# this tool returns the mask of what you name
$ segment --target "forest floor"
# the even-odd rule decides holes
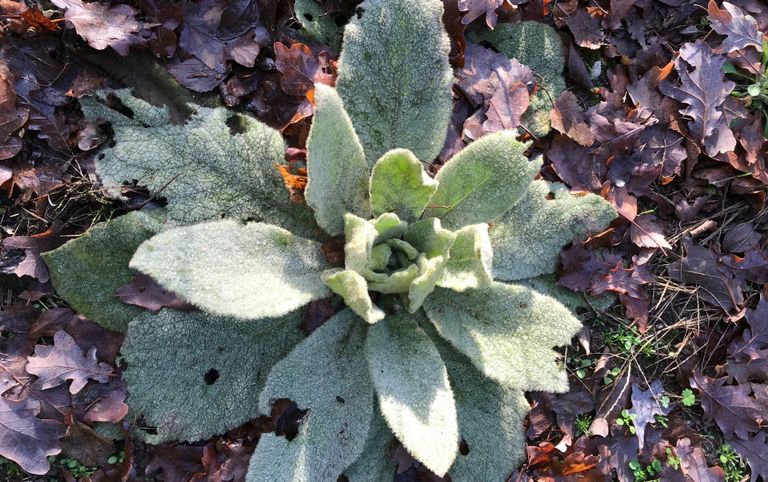
[[[574,191],[593,191],[613,203],[621,217],[605,232],[564,248],[557,276],[560,285],[594,297],[611,297],[580,314],[585,327],[564,354],[572,388],[565,394],[530,393],[532,409],[527,425],[528,460],[522,468],[510,468],[510,481],[768,481],[768,216],[766,208],[768,141],[768,4],[760,0],[707,1],[703,0],[445,0],[445,24],[452,41],[451,61],[455,71],[453,120],[438,167],[472,139],[497,128],[519,128],[520,120],[497,106],[511,99],[511,86],[499,68],[501,54],[467,39],[502,23],[532,20],[553,26],[562,38],[567,90],[552,100],[552,131],[543,137],[522,134],[546,160],[540,177],[565,183]],[[53,344],[53,334],[64,330],[83,353],[91,350],[118,375],[121,336],[73,313],[56,294],[41,256],[95,225],[156,200],[137,185],[122,202],[107,198],[94,171],[93,158],[110,139],[110,127],[85,121],[77,100],[98,90],[126,87],[151,102],[220,105],[254,116],[282,132],[290,146],[286,159],[301,158],[313,107],[307,96],[316,82],[334,84],[337,54],[333,46],[310,42],[302,33],[290,0],[115,1],[106,4],[67,0],[40,3],[0,0],[0,361],[0,427],[28,417],[63,422],[68,430],[46,476],[30,476],[15,463],[40,457],[32,446],[26,454],[10,438],[0,437],[0,480],[86,480],[243,481],[248,460],[261,432],[275,428],[272,419],[257,420],[200,444],[147,446],[134,441],[114,442],[110,434],[128,433],[125,383],[113,375],[106,384],[92,381],[74,396],[65,384],[36,391],[26,362]],[[440,480],[400,451],[397,482]],[[324,9],[341,27],[356,10],[358,0],[320,0]],[[149,295],[130,301],[143,307],[158,301]],[[225,12],[212,20],[205,12]],[[490,109],[498,122],[489,127]],[[299,184],[292,194],[301,199]]]

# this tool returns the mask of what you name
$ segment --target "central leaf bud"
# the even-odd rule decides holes
[[[438,286],[450,288],[458,291],[486,286],[492,282],[492,254],[487,224],[468,225],[455,232],[442,228],[439,219],[431,218],[418,221],[409,225],[393,213],[386,213],[372,220],[366,220],[349,213],[344,216],[345,248],[345,269],[327,269],[322,276],[323,282],[333,291],[344,298],[347,306],[369,323],[376,323],[385,317],[384,312],[372,303],[370,292],[398,296],[407,310],[412,313],[419,309],[428,295]]]

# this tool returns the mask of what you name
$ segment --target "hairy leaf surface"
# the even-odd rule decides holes
[[[443,341],[436,343],[445,362],[455,397],[461,438],[466,444],[469,451],[466,455],[459,455],[449,473],[454,481],[505,480],[518,467],[525,458],[524,419],[531,408],[522,391],[502,386],[488,379],[474,367],[469,360]]]
[[[348,307],[368,323],[374,324],[384,318],[385,314],[381,309],[374,305],[368,292],[368,283],[358,272],[351,270],[332,269],[325,271],[322,275],[322,280],[333,292],[341,296]]]
[[[392,212],[405,221],[411,221],[419,218],[439,184],[427,175],[418,159],[410,151],[403,149],[396,149],[388,152],[377,161],[372,170],[370,192],[374,216]]]
[[[442,337],[467,356],[484,375],[508,387],[521,390],[565,391],[568,387],[567,376],[557,361],[559,354],[551,348],[568,344],[581,325],[568,309],[556,300],[523,286],[493,283],[490,287],[458,293],[450,290],[438,289],[425,301],[425,311]]]
[[[361,455],[368,436],[374,411],[373,387],[364,366],[365,326],[351,310],[344,310],[326,322],[272,369],[260,397],[260,408],[263,413],[268,413],[276,399],[287,398],[294,401],[300,409],[309,411],[301,423],[298,435],[292,440],[270,434],[263,435],[251,460],[247,482],[295,482],[336,481],[338,476]]]
[[[155,107],[130,95],[127,89],[112,92],[130,111],[131,116],[109,107],[96,98],[81,98],[83,112],[89,120],[103,119],[110,122],[115,133],[115,145],[105,149],[96,161],[96,171],[112,197],[121,198],[120,187],[122,183],[137,181],[139,185],[147,186],[151,193],[167,198],[168,217],[172,220],[184,224],[228,217],[240,219],[254,219],[279,225],[299,234],[310,236],[314,235],[312,215],[305,205],[292,203],[275,164],[283,163],[284,144],[279,132],[252,118],[221,108],[214,109],[199,107],[185,125],[174,125],[167,110]]]
[[[461,291],[488,286],[493,280],[492,270],[493,254],[488,232],[488,225],[483,223],[465,226],[456,232],[456,238],[451,246],[447,263],[443,275],[437,285],[457,291]]]
[[[495,222],[490,234],[494,257],[493,267],[495,279],[514,281],[554,272],[561,249],[576,238],[605,229],[617,214],[610,204],[594,194],[586,194],[579,196],[571,195],[566,186],[542,181],[534,181],[523,199],[511,210]]]
[[[440,476],[445,474],[455,459],[458,448],[458,430],[455,403],[445,367],[435,346],[419,326],[412,315],[400,314],[390,316],[381,322],[369,328],[366,344],[366,351],[370,372],[376,391],[381,411],[390,428],[408,451],[428,468]]]
[[[541,166],[541,159],[530,161],[523,154],[528,146],[515,140],[516,131],[503,131],[482,137],[469,145],[450,160],[435,176],[439,184],[426,212],[425,217],[438,217],[447,229],[457,229],[467,225],[492,221],[514,206],[522,197]]]
[[[298,237],[279,227],[261,223],[250,223],[243,225],[231,220],[224,220],[171,229],[157,235],[141,245],[131,261],[131,267],[151,276],[162,285],[190,302],[215,314],[247,319],[281,316],[315,299],[326,297],[329,293],[320,276],[327,265],[322,255],[319,243]]]
[[[339,62],[338,89],[360,138],[370,165],[392,148],[403,148],[411,150],[419,160],[430,161],[438,155],[445,139],[451,108],[452,71],[448,62],[449,42],[441,21],[443,8],[440,0],[367,0],[360,5],[361,14],[354,16],[345,29],[343,47]]]
[[[371,422],[371,427],[362,453],[356,462],[343,472],[350,482],[392,482],[397,465],[394,459],[394,438],[392,433],[378,409],[376,409]]]
[[[344,213],[349,212],[367,219],[371,214],[369,195],[369,168],[362,148],[341,100],[334,89],[318,83],[315,88],[315,100],[317,107],[307,141],[307,169],[309,181],[305,191],[306,202],[314,211],[318,225],[332,235],[342,234],[344,230]]]
[[[129,388],[128,406],[144,416],[147,423],[156,427],[158,433],[150,438],[154,444],[170,440],[194,441],[206,439],[213,435],[223,433],[259,415],[258,392],[263,387],[270,369],[304,338],[299,327],[303,313],[299,310],[280,318],[271,318],[255,322],[216,316],[201,312],[187,312],[165,309],[156,314],[146,312],[131,322],[121,352],[128,366],[124,376]]]
[[[141,243],[148,239],[162,228],[163,213],[160,209],[153,211],[135,211],[103,223],[99,223],[78,238],[70,241],[58,249],[42,254],[57,292],[70,306],[90,319],[110,329],[124,331],[129,321],[142,312],[140,308],[122,303],[115,294],[118,289],[132,280],[135,272],[129,268],[129,261]]]

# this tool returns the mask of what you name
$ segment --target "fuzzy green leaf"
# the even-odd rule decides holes
[[[389,275],[385,275],[381,281],[373,281],[369,283],[369,290],[385,294],[391,294],[404,293],[408,291],[411,284],[419,274],[419,269],[417,265],[411,264],[406,268],[395,271]]]
[[[131,261],[130,266],[152,277],[165,287],[192,303],[212,313],[244,319],[254,319],[281,316],[313,300],[328,296],[329,292],[319,276],[327,266],[317,242],[300,238],[279,227],[261,223],[250,223],[243,225],[231,220],[222,220],[167,230],[142,244]]]
[[[568,344],[581,325],[568,309],[556,300],[521,285],[509,285],[494,282],[490,287],[458,293],[450,290],[438,289],[425,301],[425,311],[442,337],[467,356],[484,375],[506,386],[521,390],[564,391],[568,389],[567,374],[557,362],[558,354],[552,347]]]
[[[418,159],[410,151],[403,149],[396,149],[388,152],[378,160],[373,168],[371,176],[370,195],[374,215],[393,213],[403,220],[412,221],[419,218],[430,199],[437,188],[437,182],[427,175]]]
[[[440,0],[367,0],[360,5],[361,15],[355,15],[345,29],[343,47],[339,62],[339,73],[336,85],[363,145],[370,166],[390,149],[403,148],[411,150],[418,158],[429,162],[437,156],[443,146],[451,111],[452,97],[451,93],[452,71],[448,59],[450,45],[442,23],[443,6]]]
[[[278,319],[266,319],[256,323],[216,316],[201,312],[185,312],[165,309],[156,314],[146,312],[131,322],[121,352],[129,366],[123,376],[128,383],[130,407],[144,416],[147,423],[157,427],[157,434],[150,436],[151,443],[159,443],[170,440],[197,441],[225,432],[259,415],[256,393],[264,386],[269,369],[303,339],[299,325],[304,312],[300,310]]]
[[[260,398],[260,407],[263,413],[270,413],[273,402],[284,397],[295,401],[300,409],[308,410],[297,435],[292,441],[270,434],[263,435],[251,460],[246,482],[336,482],[338,476],[358,458],[364,449],[374,413],[373,389],[370,378],[364,368],[364,348],[365,326],[351,310],[344,310],[327,321],[272,369]]]
[[[437,256],[433,258],[427,258],[426,255],[420,255],[417,261],[418,271],[418,275],[413,281],[409,288],[407,300],[406,298],[405,303],[408,313],[415,313],[422,305],[427,296],[433,292],[444,273],[444,268],[447,261],[443,256]]]
[[[373,221],[373,224],[378,234],[375,240],[376,245],[377,244],[393,238],[397,238],[403,235],[408,227],[408,223],[400,220],[400,219],[395,213],[384,213]]]
[[[490,234],[494,257],[494,275],[496,279],[512,281],[533,277],[554,272],[560,252],[565,245],[577,238],[605,229],[616,216],[616,212],[610,204],[598,196],[590,193],[578,196],[571,195],[565,185],[540,181],[534,181],[525,197],[512,209],[496,222]]]
[[[538,88],[536,93],[531,97],[528,108],[523,118],[523,125],[537,137],[545,136],[550,130],[550,112],[556,99],[565,88],[565,83],[562,75],[565,57],[562,50],[562,43],[556,31],[547,24],[534,21],[522,21],[514,23],[499,24],[495,30],[485,30],[470,37],[476,43],[487,42],[500,52],[531,68],[537,77]]]
[[[412,315],[400,314],[387,317],[381,322],[370,327],[365,347],[370,370],[382,414],[395,435],[414,457],[439,476],[444,475],[455,459],[458,447],[458,430],[453,393],[449,384],[446,369],[435,346],[419,326]]]
[[[345,229],[344,227],[345,239],[344,251],[345,253],[345,268],[359,272],[360,273],[365,272],[371,264],[372,249],[374,242],[379,234],[373,224],[361,218],[347,212],[344,216]]]
[[[120,198],[121,183],[135,181],[149,188],[151,193],[167,198],[168,219],[184,224],[226,217],[257,220],[276,224],[306,236],[314,236],[312,214],[306,206],[291,202],[275,164],[283,163],[285,145],[279,132],[252,118],[221,108],[212,109],[200,107],[184,126],[172,124],[166,109],[155,107],[132,96],[127,89],[111,92],[133,113],[131,117],[109,107],[93,96],[81,99],[83,112],[89,120],[103,119],[110,122],[115,133],[115,145],[104,149],[96,161],[96,171],[112,197]]]
[[[467,146],[438,171],[435,179],[440,183],[425,212],[425,217],[438,217],[447,229],[458,229],[466,225],[492,221],[513,207],[522,198],[541,166],[540,158],[530,162],[523,154],[528,146],[515,140],[516,135],[515,131],[503,131],[485,136]]]
[[[442,228],[440,220],[436,218],[430,218],[416,222],[409,226],[404,238],[408,242],[420,252],[424,253],[430,258],[441,256],[447,257],[450,248],[456,239],[456,233],[450,231]]]
[[[335,293],[341,296],[348,307],[368,323],[373,324],[383,319],[385,315],[384,312],[373,304],[368,292],[368,285],[366,280],[358,272],[350,270],[331,269],[325,271],[322,275],[322,281]]]
[[[311,40],[315,42],[325,44],[331,46],[336,52],[340,49],[343,31],[344,28],[336,23],[339,17],[328,14],[321,3],[315,0],[296,0],[294,6],[294,17],[306,31]]]
[[[579,309],[589,309],[608,310],[615,301],[616,297],[614,293],[607,293],[598,297],[589,296],[558,285],[556,282],[554,274],[547,274],[532,278],[518,280],[514,283],[527,286],[545,295],[556,299],[572,311]]]
[[[318,225],[334,236],[344,233],[344,213],[349,212],[367,219],[371,214],[369,195],[369,169],[364,153],[340,98],[334,89],[318,83],[315,88],[315,100],[317,107],[307,141],[307,168],[309,181],[305,191],[305,197],[308,205],[313,208]]]
[[[454,482],[473,482],[482,480],[495,481],[503,481],[522,463],[526,455],[525,448],[524,421],[530,407],[522,391],[501,386],[490,380],[477,370],[467,358],[457,352],[446,343],[436,342],[446,366],[455,396],[461,438],[467,445],[470,452],[466,455],[459,455],[449,472]]]
[[[450,249],[448,260],[438,285],[445,288],[449,288],[456,291],[461,291],[488,286],[493,280],[492,270],[493,258],[487,223],[466,226],[455,232],[457,236]]]
[[[367,440],[362,453],[356,462],[343,472],[350,482],[392,482],[397,465],[394,459],[394,437],[379,410],[375,410]]]
[[[90,319],[110,329],[124,331],[131,319],[143,312],[140,308],[120,302],[115,293],[117,289],[131,281],[135,272],[129,268],[129,261],[140,244],[162,229],[164,213],[161,209],[152,211],[135,211],[103,223],[97,224],[80,237],[70,241],[58,249],[41,254],[49,269],[52,281],[58,293],[70,306]]]

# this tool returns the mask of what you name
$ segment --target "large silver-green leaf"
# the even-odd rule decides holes
[[[52,251],[42,254],[57,292],[70,306],[90,319],[110,329],[124,331],[131,319],[143,312],[140,308],[120,302],[116,295],[116,290],[132,280],[135,272],[129,268],[129,261],[140,244],[162,229],[164,214],[162,210],[147,211],[135,211],[103,223],[97,224],[81,236]]]
[[[508,387],[521,390],[564,391],[568,388],[567,375],[558,361],[559,355],[552,347],[569,344],[571,337],[580,329],[581,324],[568,309],[556,300],[523,286],[495,282],[490,287],[458,293],[451,290],[437,289],[425,302],[424,307],[427,314],[441,336],[451,342],[454,347],[467,356],[484,375]]]
[[[192,303],[212,313],[244,319],[254,319],[281,316],[313,300],[325,297],[331,294],[321,279],[321,273],[328,267],[317,242],[298,237],[279,227],[262,223],[249,223],[244,225],[232,220],[222,220],[166,230],[142,244],[131,261],[130,266],[152,277],[165,287]]]
[[[454,400],[444,364],[435,346],[415,321],[414,315],[401,313],[387,317],[381,322],[369,328],[366,344],[366,352],[371,376],[373,380],[382,414],[395,435],[414,457],[439,476],[444,475],[455,459],[458,448],[458,430]]]
[[[339,62],[339,74],[336,85],[363,145],[370,166],[391,148],[409,148],[420,160],[431,161],[436,157],[443,146],[451,109],[452,70],[448,60],[450,45],[442,23],[443,6],[440,0],[367,0],[360,5],[360,11],[345,28],[343,47]]]
[[[438,217],[447,229],[457,229],[470,224],[491,222],[513,207],[525,193],[541,167],[541,158],[530,161],[523,155],[528,145],[515,141],[516,131],[503,131],[485,136],[467,146],[438,171],[436,178],[439,185],[425,212],[425,217]]]
[[[356,462],[343,472],[350,482],[393,482],[395,472],[397,464],[394,459],[394,437],[379,410],[375,410],[367,440],[362,453]]]
[[[495,222],[490,234],[494,257],[493,267],[495,279],[512,281],[554,272],[560,252],[565,245],[577,238],[605,229],[616,216],[616,212],[608,202],[593,194],[571,195],[565,185],[540,181],[534,181],[523,199],[513,208]]]
[[[507,56],[531,68],[537,77],[538,88],[535,94],[531,97],[528,108],[523,118],[523,125],[537,137],[545,136],[550,130],[550,112],[555,101],[566,86],[562,75],[565,57],[562,50],[562,43],[557,32],[547,24],[535,21],[519,21],[521,22],[499,24],[495,30],[484,30],[470,37],[475,43],[488,42],[497,50]]]
[[[386,213],[394,213],[401,219],[408,221],[418,219],[438,186],[436,181],[428,176],[418,159],[409,151],[405,149],[395,149],[388,152],[377,161],[373,168],[371,176],[370,195],[374,215],[380,215]]]
[[[350,310],[344,310],[326,322],[272,369],[260,397],[260,407],[263,413],[269,413],[274,401],[283,398],[291,399],[302,409],[308,411],[301,424],[298,435],[291,441],[273,434],[262,435],[251,461],[246,482],[336,482],[338,476],[360,456],[368,438],[374,411],[374,394],[370,378],[365,369],[364,349],[366,325]]]
[[[128,403],[133,410],[142,415],[147,423],[157,428],[157,435],[149,436],[152,444],[171,440],[196,441],[223,433],[260,414],[256,395],[264,385],[270,368],[287,354],[304,338],[299,326],[303,314],[300,309],[281,318],[263,320],[256,323],[199,312],[185,312],[165,309],[156,314],[146,312],[131,322],[121,352],[128,366],[124,374],[130,395]]]
[[[372,259],[372,250],[374,242],[379,234],[375,226],[371,223],[350,213],[344,214],[345,229],[344,227],[345,239],[344,251],[345,253],[345,268],[362,273],[370,266]]]
[[[456,231],[456,238],[449,251],[449,257],[441,278],[437,285],[457,291],[461,291],[488,286],[493,280],[492,270],[493,260],[493,254],[488,232],[488,225],[483,223],[466,226]]]
[[[89,120],[102,119],[111,123],[115,139],[114,147],[106,147],[96,159],[96,172],[111,195],[120,199],[120,184],[137,181],[139,185],[147,186],[152,194],[167,198],[168,215],[171,220],[185,224],[226,217],[258,220],[280,225],[305,236],[314,236],[312,215],[305,205],[291,203],[276,165],[283,162],[285,145],[279,132],[250,117],[234,113],[224,108],[214,109],[199,107],[185,125],[174,125],[166,109],[155,107],[132,96],[127,89],[112,92],[130,111],[110,109],[100,98],[90,97],[80,99],[83,112]]]
[[[318,225],[334,236],[344,233],[344,213],[349,212],[367,219],[371,214],[369,195],[369,168],[362,148],[341,100],[334,89],[318,83],[315,88],[315,101],[317,106],[307,141],[307,168],[309,181],[305,191],[306,202],[314,211]]]
[[[616,300],[616,295],[610,292],[598,297],[589,296],[558,285],[554,274],[547,274],[533,278],[529,278],[516,281],[516,284],[527,286],[537,291],[542,294],[555,298],[572,311],[579,309],[588,309],[593,308],[599,310],[608,310]]]
[[[459,455],[449,472],[453,481],[458,482],[493,481],[501,482],[507,479],[525,459],[526,454],[525,449],[524,421],[530,407],[522,391],[502,386],[487,378],[475,368],[467,358],[457,352],[446,343],[436,342],[446,366],[455,396],[461,438],[466,444],[469,451],[466,455]]]

